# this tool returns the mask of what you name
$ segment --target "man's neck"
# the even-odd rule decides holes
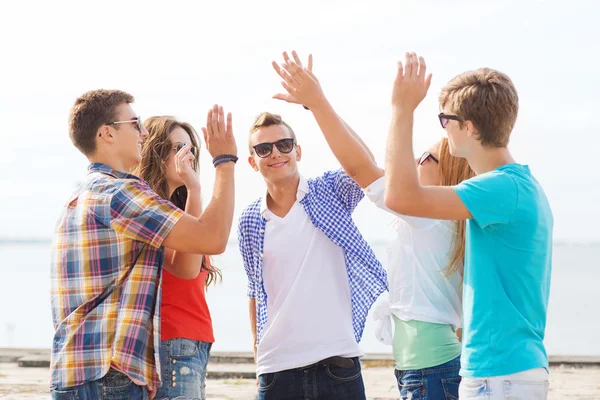
[[[474,172],[478,175],[491,171],[503,165],[514,163],[516,162],[506,147],[496,148],[479,147],[470,154],[467,158],[469,165]]]
[[[100,163],[104,164],[117,171],[128,173],[130,172],[130,168],[122,161],[114,157],[110,156],[106,154],[96,154],[87,158],[92,163]]]
[[[296,200],[300,178],[298,174],[287,180],[274,183],[272,182],[266,181],[268,194],[267,197],[267,206],[271,212],[275,213],[276,215],[283,216],[291,209]]]

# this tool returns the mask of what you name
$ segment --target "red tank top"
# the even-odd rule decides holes
[[[205,284],[208,273],[204,268],[195,279],[185,280],[177,277],[163,269],[161,316],[161,340],[167,340],[177,338],[182,338],[213,343],[214,338],[212,322],[205,295]]]

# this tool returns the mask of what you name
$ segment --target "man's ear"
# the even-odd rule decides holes
[[[257,164],[253,157],[254,156],[249,156],[248,159],[248,161],[250,165],[255,171],[259,171],[258,165]]]
[[[97,131],[97,135],[96,137],[97,141],[103,141],[109,143],[110,143],[114,142],[115,138],[109,126],[105,125],[101,125],[98,129]]]
[[[297,144],[296,147],[296,161],[300,161],[301,160],[302,154],[301,146]]]
[[[479,134],[472,121],[468,120],[464,122],[465,123],[467,131],[466,130],[467,137],[477,137]]]

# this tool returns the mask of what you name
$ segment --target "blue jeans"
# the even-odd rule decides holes
[[[207,366],[212,343],[205,342],[180,338],[166,340],[161,342],[160,352],[161,374],[162,386],[158,389],[155,400],[176,399],[199,399],[204,400],[206,397],[205,385],[207,370]]]
[[[98,399],[111,400],[148,400],[148,394],[145,386],[137,386],[125,375],[111,368],[106,375],[100,379],[77,386],[68,388],[56,389],[51,390],[51,398],[54,400],[94,400]]]
[[[258,400],[366,400],[365,391],[359,359],[355,356],[352,360],[354,364],[349,368],[343,368],[331,365],[318,364],[314,366],[292,369],[273,373],[261,374],[258,378],[259,383],[258,394]]]
[[[414,400],[443,400],[458,399],[459,386],[461,379],[459,375],[460,365],[460,356],[448,362],[434,367],[417,370],[407,370],[405,371],[395,370],[395,374],[400,392],[400,398],[403,400],[409,399]]]

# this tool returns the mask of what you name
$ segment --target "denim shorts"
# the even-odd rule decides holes
[[[212,343],[205,342],[180,338],[162,341],[160,349],[161,375],[162,385],[157,391],[156,400],[175,399],[197,399],[204,400],[206,397],[205,385],[207,370],[207,366]]]
[[[460,367],[460,356],[452,360],[438,366],[416,370],[409,370],[403,371],[395,370],[395,374],[400,394],[400,399],[405,400],[453,400],[458,399],[459,386],[461,379],[459,375]]]

